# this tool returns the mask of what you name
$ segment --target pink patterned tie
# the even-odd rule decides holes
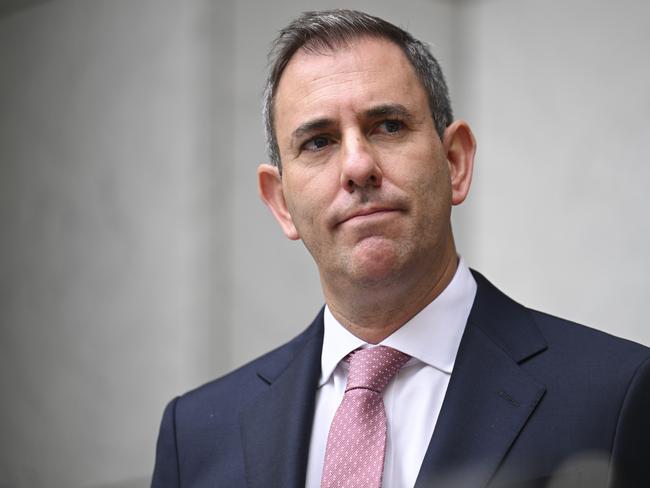
[[[411,357],[385,345],[372,348],[353,351],[346,359],[350,364],[348,380],[344,396],[331,424],[327,443],[321,488],[381,488],[386,438],[386,417],[381,393],[391,379]]]

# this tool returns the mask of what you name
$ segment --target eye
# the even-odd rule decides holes
[[[399,120],[394,120],[386,120],[381,123],[378,127],[378,129],[386,133],[392,134],[398,132],[404,128],[404,123]]]
[[[324,136],[317,136],[310,139],[303,144],[302,148],[309,151],[317,151],[322,149],[327,146],[331,143],[330,139]]]

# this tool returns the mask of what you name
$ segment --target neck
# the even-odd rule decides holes
[[[454,248],[452,252],[437,263],[434,270],[430,270],[410,280],[398,276],[391,285],[381,284],[375,287],[361,287],[352,285],[341,289],[333,290],[323,286],[326,301],[334,317],[353,334],[368,343],[377,344],[400,328],[436,298],[444,290],[454,277],[458,264],[458,259]]]

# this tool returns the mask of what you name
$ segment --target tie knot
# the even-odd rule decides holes
[[[408,360],[410,356],[386,346],[378,346],[373,348],[361,349],[352,352],[347,359],[350,365],[346,392],[352,389],[359,388],[369,389],[378,393],[381,393],[391,379]]]

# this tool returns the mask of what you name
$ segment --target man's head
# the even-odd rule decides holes
[[[391,41],[401,49],[412,66],[427,94],[429,107],[438,135],[442,139],[444,130],[454,120],[447,87],[441,68],[426,45],[398,27],[384,20],[359,11],[345,10],[327,10],[329,11],[306,12],[281,30],[274,42],[269,58],[270,67],[264,94],[264,113],[268,158],[282,173],[282,165],[274,123],[274,103],[278,85],[288,62],[298,50],[302,49],[308,52],[319,53],[334,50],[362,37],[382,38]]]
[[[329,44],[305,44],[290,53],[270,91],[270,117],[282,172],[277,165],[261,165],[258,171],[260,193],[289,239],[302,239],[318,266],[324,291],[331,309],[332,295],[365,289],[365,298],[412,293],[423,295],[432,292],[431,280],[444,280],[455,267],[456,256],[450,221],[451,206],[463,202],[469,189],[475,143],[469,127],[462,121],[450,122],[446,89],[442,83],[443,94],[431,93],[402,47],[387,36],[364,33]],[[432,96],[435,103],[444,100],[441,123],[432,117]],[[372,18],[352,12],[353,18]],[[308,14],[307,18],[319,18],[319,14]]]

